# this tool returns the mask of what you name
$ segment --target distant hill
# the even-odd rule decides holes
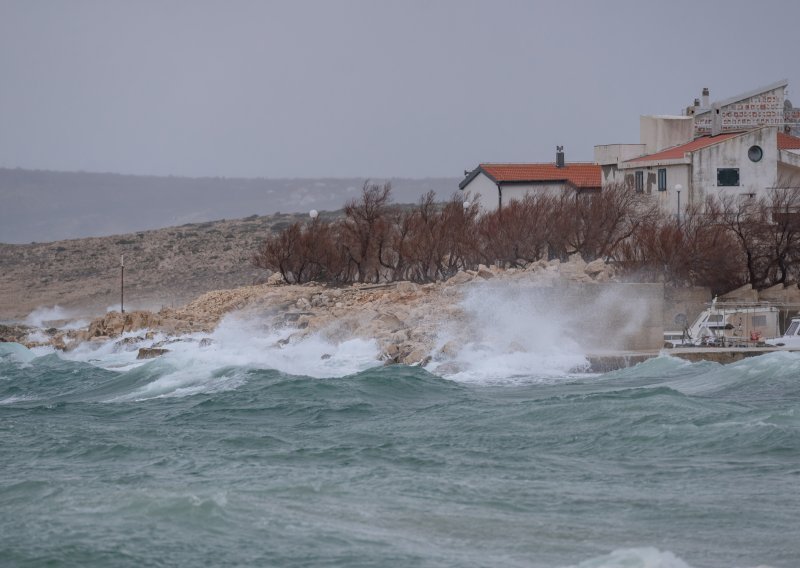
[[[308,218],[307,214],[278,214],[270,216],[254,216],[237,220],[221,220],[111,236],[31,244],[0,244],[0,320],[19,320],[40,307],[38,319],[57,319],[103,313],[109,308],[119,309],[120,255],[125,256],[125,304],[127,309],[145,308],[150,309],[182,304],[207,291],[249,285],[266,278],[267,272],[250,266],[250,258],[264,238],[273,231],[282,229],[297,220]],[[338,215],[342,212],[322,212],[322,218]],[[62,309],[52,310],[57,305]]]
[[[46,242],[65,239],[120,234],[224,218],[239,218],[255,214],[264,215],[279,212],[306,212],[311,209],[326,210],[340,209],[346,201],[358,194],[364,182],[361,178],[338,179],[194,178],[139,176],[103,173],[63,172],[0,168],[0,243]],[[394,202],[399,203],[415,202],[427,191],[434,190],[441,200],[447,198],[458,189],[458,178],[404,179],[392,179]]]

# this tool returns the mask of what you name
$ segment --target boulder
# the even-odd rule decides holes
[[[480,265],[477,274],[478,277],[486,280],[494,278],[495,274],[493,272],[483,265]]]
[[[279,285],[284,283],[284,279],[280,272],[276,272],[269,277],[266,282],[267,285],[273,285],[271,286]]]
[[[158,357],[165,354],[169,352],[169,350],[164,348],[140,348],[137,355],[137,359],[141,360],[146,359],[150,359]]]
[[[437,353],[437,358],[454,358],[458,354],[460,347],[459,343],[453,341],[449,341],[441,347]]]
[[[587,264],[584,268],[584,272],[588,275],[594,277],[600,273],[606,271],[606,263],[601,259],[599,258]]]
[[[396,290],[401,293],[412,293],[417,291],[418,285],[414,283],[406,281],[402,281],[397,283]]]
[[[473,278],[473,276],[466,272],[458,272],[453,276],[446,281],[446,285],[450,286],[453,285],[458,285],[466,283],[471,282]]]

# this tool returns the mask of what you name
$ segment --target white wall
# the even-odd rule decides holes
[[[481,208],[485,211],[492,211],[498,209],[498,198],[499,200],[497,185],[481,171],[464,189],[464,193],[469,192],[473,201],[477,200]]]
[[[644,144],[610,144],[608,145],[598,145],[594,146],[594,160],[597,165],[606,165],[617,164],[621,161],[632,159],[646,154]]]
[[[526,194],[531,193],[535,195],[546,194],[558,196],[568,187],[563,183],[559,182],[546,183],[502,185],[503,205],[507,204],[513,200],[521,200]]]
[[[694,192],[692,197],[695,202],[702,202],[709,196],[717,198],[732,195],[751,195],[762,196],[776,183],[778,175],[777,127],[766,127],[730,139],[723,142],[697,151],[692,154],[692,184]],[[739,168],[739,186],[731,187],[717,187],[717,168]],[[753,162],[748,157],[748,149],[754,145],[760,146],[763,151],[763,158],[758,162]]]
[[[692,116],[666,116],[644,115],[640,117],[640,142],[646,146],[646,154],[656,153],[663,149],[675,146],[691,141],[694,136],[694,121]]]
[[[642,195],[644,199],[657,203],[662,212],[669,214],[676,214],[678,210],[678,195],[674,185],[678,184],[682,186],[680,195],[681,212],[685,211],[691,199],[691,189],[690,164],[684,163],[635,168],[614,169],[607,184],[616,183],[629,185],[631,191],[635,191],[635,172],[639,171],[643,172],[644,184]],[[658,191],[658,169],[667,169],[666,176],[666,190]]]
[[[497,186],[485,173],[480,173],[464,188],[464,192],[470,192],[472,201],[476,199],[476,194],[481,194],[477,200],[482,210],[488,212],[496,210],[499,204],[499,194]],[[559,195],[566,189],[571,189],[563,183],[557,182],[550,183],[522,184],[502,184],[502,202],[505,206],[512,200],[522,199],[527,193],[540,194],[545,193],[553,195]]]

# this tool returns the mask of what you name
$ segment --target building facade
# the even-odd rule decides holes
[[[584,193],[599,192],[601,187],[601,168],[593,163],[566,163],[563,158],[563,152],[559,151],[555,163],[483,163],[471,171],[465,172],[466,176],[459,185],[459,189],[477,199],[482,209],[486,211],[493,211],[516,199],[521,199],[528,194],[543,194],[558,195],[568,192]]]
[[[701,205],[709,198],[743,198],[762,197],[775,187],[800,187],[800,139],[780,132],[778,127],[762,127],[744,132],[730,132],[714,136],[702,136],[690,142],[654,153],[625,160],[605,169],[603,178],[604,184],[623,183],[632,190],[656,201],[663,212],[676,213],[692,205]]]
[[[787,81],[782,81],[718,102],[710,103],[708,89],[704,89],[702,99],[696,99],[694,105],[687,108],[685,116],[641,116],[640,121],[640,144],[595,145],[595,162],[601,167],[603,187],[620,183],[656,202],[664,213],[677,213],[689,207],[702,205],[709,198],[733,197],[739,199],[765,196],[774,187],[800,187],[800,137],[789,135],[800,127],[800,110],[794,108],[785,96]]]
[[[786,96],[788,81],[784,80],[716,102],[710,102],[709,88],[704,88],[700,98],[695,100],[693,105],[686,108],[686,115],[694,118],[694,136],[713,135],[730,131],[741,131],[763,126],[775,126],[780,128],[782,132],[800,137],[800,108],[795,108]]]

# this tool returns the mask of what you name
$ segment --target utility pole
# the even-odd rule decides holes
[[[125,314],[124,305],[124,255],[121,255],[120,263],[121,273],[120,299],[121,313]]]

